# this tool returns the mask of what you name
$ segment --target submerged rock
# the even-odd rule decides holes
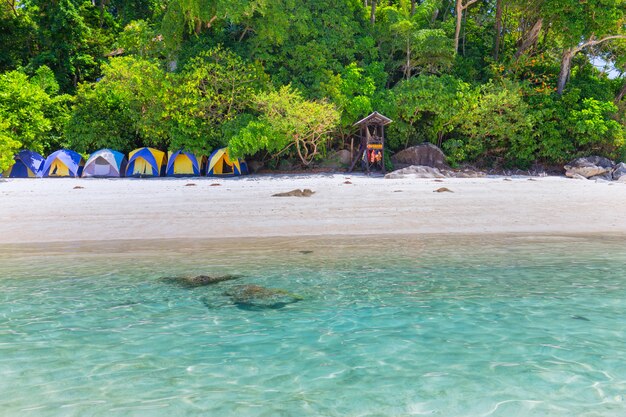
[[[231,288],[223,294],[229,296],[234,304],[241,308],[250,309],[277,309],[302,300],[302,297],[284,290],[268,288],[257,285],[239,285]]]
[[[180,286],[186,288],[194,288],[198,287],[211,285],[226,281],[234,280],[242,277],[238,275],[211,276],[203,275],[198,276],[194,276],[168,277],[162,278],[163,281]]]

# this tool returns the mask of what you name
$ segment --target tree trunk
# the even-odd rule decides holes
[[[455,10],[456,12],[456,23],[454,45],[455,54],[458,52],[459,40],[462,23],[463,11],[473,4],[479,0],[468,0],[466,4],[463,4],[463,0],[456,0]]]
[[[457,0],[456,3],[455,9],[456,13],[456,24],[454,42],[454,50],[456,54],[458,51],[460,34],[462,22],[462,15],[463,9],[462,0]]]
[[[411,16],[414,16],[416,8],[416,1],[418,0],[411,0]]]
[[[614,101],[615,104],[618,105],[624,97],[625,95],[626,97],[626,82],[625,82],[620,91],[616,97]]]
[[[569,79],[571,68],[571,62],[573,58],[577,51],[573,49],[568,49],[564,51],[561,62],[560,72],[558,80],[557,89],[557,94],[562,95],[566,84]]]
[[[410,45],[410,41],[411,40],[407,39],[406,56],[405,78],[407,81],[410,77],[411,69],[410,59],[411,55]]]
[[[371,3],[371,8],[370,21],[372,25],[375,24],[375,17],[377,2],[377,0],[372,0]]]
[[[494,40],[494,51],[493,56],[495,61],[497,61],[499,56],[499,52],[502,33],[502,15],[503,9],[502,4],[502,0],[497,0],[496,5],[496,10],[494,30],[495,31]]]
[[[528,33],[524,36],[518,49],[515,54],[515,58],[518,59],[532,46],[536,44],[538,38],[543,26],[543,18],[539,18],[534,24]]]
[[[568,82],[571,69],[571,61],[575,55],[586,47],[600,44],[613,39],[626,39],[626,35],[610,35],[598,40],[596,40],[593,34],[590,39],[587,41],[574,48],[570,48],[565,50],[562,57],[560,72],[557,87],[557,93],[562,96],[566,83]]]

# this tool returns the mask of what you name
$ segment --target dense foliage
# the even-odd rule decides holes
[[[577,155],[594,153],[618,159],[626,157],[626,0],[271,0],[1,0],[0,5],[0,170],[9,165],[14,152],[26,148],[46,153],[65,145],[85,154],[105,146],[125,152],[142,145],[207,153],[217,146],[230,145],[232,154],[294,160],[309,167],[333,149],[348,147],[355,134],[353,123],[375,109],[395,120],[388,130],[388,146],[394,151],[428,140],[444,148],[451,164],[471,163],[483,166],[529,166],[534,163],[559,164]]]

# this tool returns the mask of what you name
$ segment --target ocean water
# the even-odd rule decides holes
[[[622,237],[546,236],[419,237],[403,236],[394,238],[275,239],[235,241],[96,242],[0,247],[0,416],[414,416],[626,416],[626,246]],[[302,300],[279,308],[246,308],[225,295],[237,285],[256,285],[296,293]],[[160,279],[164,276],[238,274],[240,279],[197,288],[184,288]]]

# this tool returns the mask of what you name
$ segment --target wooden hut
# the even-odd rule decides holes
[[[359,149],[350,167],[349,172],[353,170],[358,161],[363,161],[364,169],[368,173],[375,167],[379,167],[383,174],[385,173],[384,156],[384,146],[385,142],[384,131],[384,127],[392,122],[392,120],[381,114],[376,111],[355,123],[354,126],[359,126],[360,142]]]

